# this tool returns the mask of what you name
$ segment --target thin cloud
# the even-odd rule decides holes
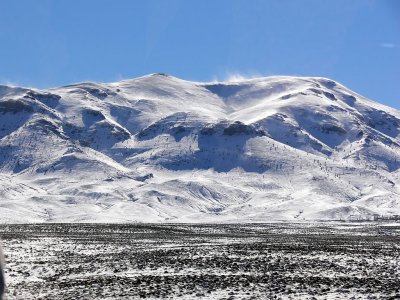
[[[398,48],[398,46],[396,44],[392,43],[381,43],[379,46],[383,48]]]

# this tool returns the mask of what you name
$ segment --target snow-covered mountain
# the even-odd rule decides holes
[[[213,83],[190,82],[163,74],[154,74],[143,77],[109,84],[83,83],[45,90],[0,86],[0,222],[131,222],[135,221],[158,222],[253,222],[277,220],[306,220],[368,217],[376,213],[386,215],[400,214],[400,112],[367,99],[332,80],[312,77],[270,77],[233,82]]]

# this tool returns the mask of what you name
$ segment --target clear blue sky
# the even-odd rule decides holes
[[[202,81],[223,80],[233,74],[240,74],[244,76],[265,75],[300,75],[329,77],[370,98],[400,109],[400,0],[337,0],[333,1],[311,0],[239,0],[197,0],[161,0],[157,1],[107,0],[0,0],[0,83],[7,83],[44,88],[88,80],[106,82],[135,77],[156,72],[165,72],[185,79]]]

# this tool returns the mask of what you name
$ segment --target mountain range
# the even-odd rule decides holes
[[[326,78],[277,76],[229,82],[191,82],[161,73],[113,83],[82,83],[44,90],[0,85],[0,223],[34,222],[255,222],[366,219],[375,215],[400,215],[400,111],[369,100],[335,81]]]

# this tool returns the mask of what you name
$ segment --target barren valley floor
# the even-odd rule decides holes
[[[0,225],[0,233],[6,258],[7,299],[160,299],[370,299],[400,299],[400,224],[371,224],[333,223],[297,224],[275,223],[271,224],[222,224],[218,225],[152,224],[49,224],[23,225]]]

